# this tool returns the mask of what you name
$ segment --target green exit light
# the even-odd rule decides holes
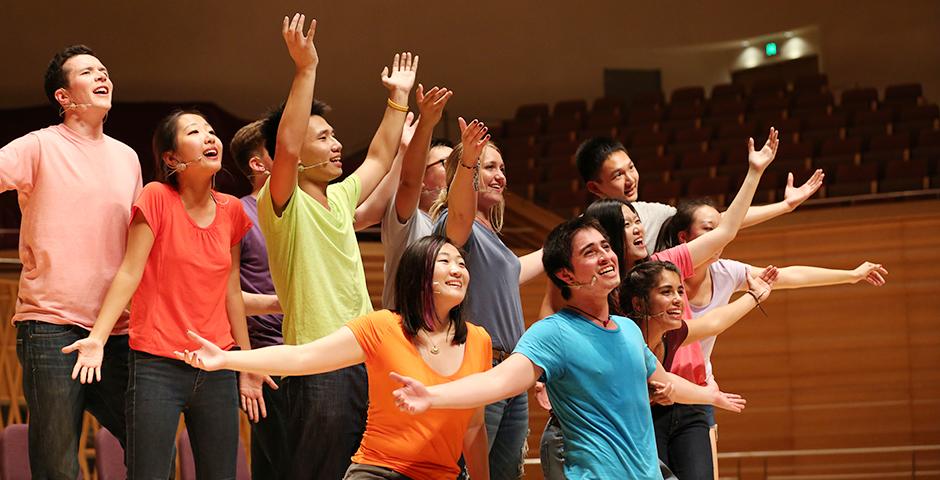
[[[774,42],[769,42],[765,44],[765,54],[767,57],[771,57],[776,56],[778,52],[777,49],[777,44]]]

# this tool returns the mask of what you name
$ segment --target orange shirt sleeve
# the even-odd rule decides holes
[[[131,214],[131,221],[139,212],[143,217],[151,229],[155,237],[160,233],[162,221],[164,218],[164,206],[168,187],[158,182],[152,182],[144,187],[139,197],[133,204]]]
[[[380,310],[357,318],[350,321],[346,325],[353,333],[369,361],[373,359],[381,343],[382,333],[389,323],[394,323],[395,317],[389,310]]]

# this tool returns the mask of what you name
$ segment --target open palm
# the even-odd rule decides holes
[[[388,66],[383,69],[381,77],[383,85],[390,91],[398,90],[405,92],[410,92],[415,83],[419,59],[418,55],[412,56],[411,52],[404,52],[395,55],[390,70]]]

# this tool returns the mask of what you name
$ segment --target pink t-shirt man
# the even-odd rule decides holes
[[[17,189],[22,218],[20,230],[19,256],[23,264],[13,322],[32,320],[56,324],[75,325],[91,330],[108,288],[125,254],[126,233],[132,204],[141,189],[141,171],[137,154],[127,145],[105,135],[97,141],[85,138],[62,124],[32,132],[9,143],[0,150],[0,190]],[[115,326],[113,334],[127,334],[127,317],[123,316]]]

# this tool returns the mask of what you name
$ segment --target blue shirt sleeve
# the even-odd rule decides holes
[[[515,348],[513,353],[520,353],[544,371],[539,380],[545,382],[561,379],[565,372],[564,341],[556,323],[548,317],[535,323],[522,335]]]
[[[648,347],[644,347],[644,353],[647,372],[647,379],[653,375],[656,370],[657,366],[657,359]]]

